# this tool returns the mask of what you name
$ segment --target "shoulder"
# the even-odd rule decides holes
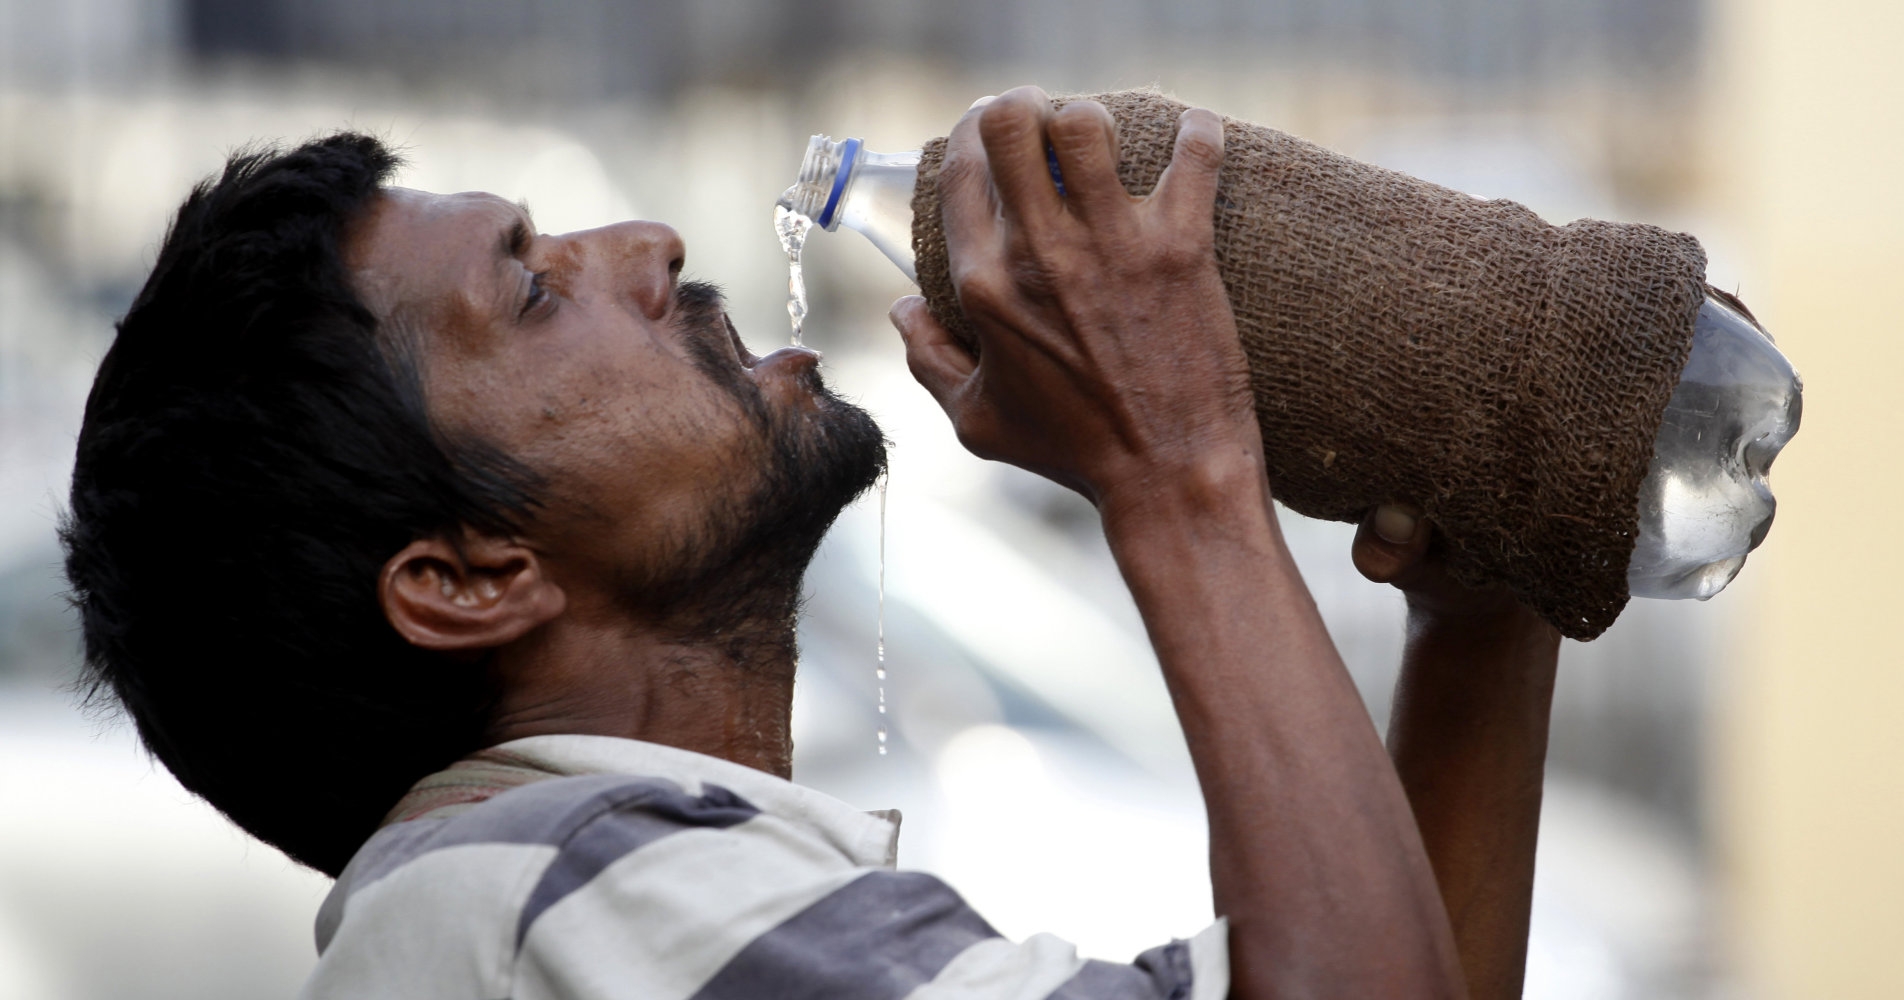
[[[586,775],[551,779],[515,788],[448,817],[416,819],[383,828],[362,847],[339,878],[320,920],[320,947],[323,943],[325,917],[340,918],[354,897],[393,877],[410,874],[423,861],[430,868],[469,868],[465,877],[485,877],[486,868],[461,865],[453,859],[466,855],[514,854],[551,860],[586,831],[585,841],[608,838],[642,843],[684,830],[732,828],[754,817],[760,810],[722,786],[706,785],[695,795],[669,779],[623,775]]]
[[[725,787],[707,783],[692,791],[668,779],[621,775],[592,775],[550,779],[513,789],[452,816],[412,820],[381,829],[353,858],[320,910],[316,930],[321,959],[306,996],[503,996],[523,937],[543,913],[595,879],[615,862],[680,834],[721,834],[757,819],[760,810]],[[730,848],[758,836],[723,837]],[[412,974],[430,981],[408,982]]]
[[[622,776],[589,776],[547,780],[513,790],[454,816],[413,820],[380,830],[347,869],[319,919],[323,957],[303,996],[423,1000],[501,996],[574,1000],[869,997],[944,1000],[1035,1000],[1046,996],[1128,1000],[1218,1000],[1227,976],[1210,973],[1179,943],[1128,966],[1081,960],[1063,941],[1041,935],[1017,944],[1004,939],[952,889],[934,876],[866,865],[845,820],[762,795],[762,808],[722,784]],[[1222,956],[1220,930],[1210,953]]]

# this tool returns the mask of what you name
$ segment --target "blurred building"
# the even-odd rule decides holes
[[[499,89],[532,78],[537,92],[577,99],[667,94],[700,83],[798,85],[829,59],[868,49],[963,67],[1035,62],[1050,72],[1079,75],[1162,47],[1275,60],[1329,61],[1423,78],[1511,85],[1568,78],[1637,77],[1648,83],[1685,77],[1699,48],[1704,12],[1696,0],[1532,0],[1464,0],[1323,2],[1308,0],[1123,0],[1108,4],[1060,0],[981,0],[953,5],[914,0],[804,0],[766,5],[727,0],[518,0],[481,4],[428,0],[398,5],[356,0],[182,0],[186,44],[196,57],[318,61],[391,70],[424,82],[449,77]],[[552,77],[537,57],[560,53],[566,73]]]
[[[524,0],[479,4],[440,0],[393,4],[368,0],[182,0],[173,17],[182,46],[198,64],[329,65],[381,73],[416,89],[472,88],[516,106],[639,98],[665,99],[699,85],[802,91],[869,52],[933,72],[1010,68],[1055,90],[1150,84],[1197,66],[1302,76],[1337,93],[1315,95],[1324,105],[1370,100],[1388,110],[1525,111],[1563,103],[1575,118],[1598,111],[1615,134],[1620,183],[1657,184],[1675,168],[1661,160],[1681,155],[1686,88],[1700,79],[1706,11],[1700,0],[1353,0],[1122,0],[1109,4],[1062,0],[982,0],[954,5],[911,0],[812,0],[767,4],[738,0]]]
[[[1904,546],[1884,525],[1904,480],[1885,446],[1904,426],[1897,385],[1904,372],[1904,346],[1887,292],[1904,262],[1904,197],[1891,168],[1904,154],[1904,66],[1895,55],[1904,39],[1904,9],[1868,0],[1838,0],[1817,4],[1743,0],[1724,9],[1716,31],[1721,53],[1714,113],[1715,202],[1735,208],[1762,289],[1762,312],[1804,374],[1808,400],[1804,443],[1781,462],[1780,545],[1767,551],[1766,572],[1756,582],[1754,624],[1730,645],[1743,669],[1721,693],[1715,825],[1731,952],[1748,981],[1765,997],[1883,998],[1904,995],[1904,972],[1894,958],[1904,931],[1904,755],[1904,656],[1893,624],[1903,590],[1894,571]]]

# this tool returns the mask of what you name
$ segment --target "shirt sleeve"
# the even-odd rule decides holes
[[[1188,941],[1175,941],[1145,952],[1130,964],[1081,959],[1072,945],[1047,933],[1016,943],[1000,936],[947,885],[933,876],[911,872],[871,871],[753,941],[693,996],[695,1000],[829,1000],[846,997],[877,1000],[1223,1000],[1228,990],[1226,938],[1222,924]]]
[[[1221,1000],[1228,992],[1227,928],[1221,921],[1197,936],[1149,950],[1129,964],[1081,959],[1070,944],[1046,934],[1015,943],[1002,937],[943,881],[931,875],[841,864],[838,852],[815,849],[798,830],[764,816],[729,829],[672,835],[593,871],[591,878],[542,912],[521,940],[512,995],[519,1000],[925,1000]]]
[[[786,899],[741,899],[745,912],[704,922],[688,912],[642,908],[641,920],[618,920],[609,906],[592,912],[588,933],[536,933],[523,957],[538,969],[518,978],[518,999],[671,997],[692,1000],[1221,1000],[1231,988],[1225,925],[1221,920],[1195,937],[1148,950],[1129,965],[1085,959],[1067,942],[1046,932],[1017,942],[1001,937],[951,888],[929,873],[858,869],[852,877],[802,908],[803,890]],[[664,926],[663,941],[678,939],[678,945],[660,945],[646,934],[644,943],[615,943],[612,938]],[[777,923],[761,916],[787,912]]]
[[[1220,920],[1189,940],[1179,940],[1148,950],[1128,965],[1079,958],[1073,945],[1044,933],[1015,944],[998,937],[972,946],[909,995],[910,1000],[1184,1000],[1224,1000],[1228,992],[1227,921]]]

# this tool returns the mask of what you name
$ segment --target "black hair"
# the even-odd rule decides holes
[[[179,780],[247,830],[311,867],[335,875],[411,783],[479,746],[494,696],[482,664],[455,662],[409,645],[384,618],[376,591],[382,565],[416,538],[517,531],[533,513],[538,482],[532,472],[483,442],[446,435],[428,421],[420,378],[393,331],[385,330],[353,290],[340,252],[345,236],[397,164],[395,155],[371,136],[341,133],[296,147],[242,150],[190,193],[166,236],[149,279],[121,322],[88,398],[62,533],[68,578],[82,627],[89,693],[117,697],[148,748]]]

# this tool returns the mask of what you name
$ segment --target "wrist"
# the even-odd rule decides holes
[[[1410,647],[1437,647],[1447,650],[1466,650],[1461,660],[1471,669],[1486,664],[1544,664],[1550,673],[1556,662],[1561,637],[1555,628],[1526,606],[1504,595],[1500,601],[1483,606],[1450,608],[1409,599],[1406,633]]]
[[[1443,594],[1404,592],[1410,627],[1460,630],[1477,630],[1523,629],[1542,620],[1506,592],[1488,590],[1480,592],[1464,592],[1451,596]]]
[[[1260,518],[1270,509],[1270,487],[1266,478],[1260,444],[1249,442],[1207,451],[1188,461],[1150,464],[1137,472],[1118,478],[1097,491],[1095,498],[1106,533],[1114,541],[1123,533],[1156,525],[1191,523],[1238,514]]]

